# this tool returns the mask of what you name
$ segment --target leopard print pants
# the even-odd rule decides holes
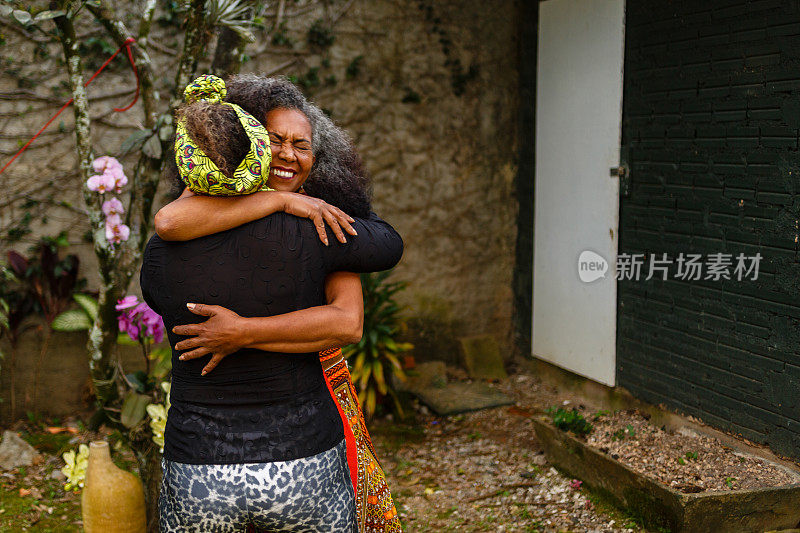
[[[184,464],[162,459],[163,477],[159,499],[160,530],[166,533],[181,532],[223,533],[252,531],[261,532],[354,533],[356,529],[354,493],[347,464],[345,441],[335,447],[316,455],[295,460],[279,462],[234,464]]]

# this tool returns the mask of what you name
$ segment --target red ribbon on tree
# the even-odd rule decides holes
[[[130,37],[120,46],[114,54],[110,56],[96,72],[85,82],[84,87],[88,86],[110,63],[120,52],[124,47],[127,51],[127,54],[133,71],[135,75],[137,84],[134,99],[130,104],[123,108],[114,108],[114,111],[119,112],[128,111],[138,100],[140,88],[140,81],[131,49],[131,44],[135,43],[135,39]],[[74,98],[70,98],[59,110],[0,170],[0,174],[6,170],[20,154],[24,152],[40,134],[44,132],[49,126],[69,105],[73,103]]]

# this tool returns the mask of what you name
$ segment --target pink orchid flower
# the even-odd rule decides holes
[[[94,169],[98,174],[106,173],[109,169],[113,169],[117,168],[121,170],[122,166],[118,160],[110,156],[102,156],[95,159],[92,163]]]
[[[108,174],[101,174],[92,176],[88,179],[86,184],[88,189],[95,192],[104,193],[114,189],[116,182],[114,177]]]
[[[106,219],[106,225],[109,226],[117,226],[121,224],[122,224],[122,220],[119,214],[113,213],[109,215],[108,215]]]
[[[123,205],[121,201],[115,197],[113,197],[102,204],[102,211],[106,216],[117,215],[124,213],[124,209]]]
[[[121,188],[128,183],[128,179],[124,173],[122,167],[109,169],[105,173],[112,176],[114,180],[114,187],[116,192],[119,193],[121,192]]]
[[[122,310],[130,308],[135,306],[139,303],[137,296],[133,295],[128,295],[118,301],[115,307],[116,310]]]
[[[127,241],[130,235],[130,229],[127,225],[119,223],[117,224],[110,224],[107,219],[106,228],[106,239],[113,244],[117,244],[124,241]],[[112,215],[109,220],[114,216],[117,220],[119,219],[118,215]]]

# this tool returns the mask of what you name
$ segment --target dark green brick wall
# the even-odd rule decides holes
[[[662,403],[754,441],[767,443],[780,453],[800,458],[800,263],[797,256],[800,237],[800,159],[797,152],[800,123],[800,2],[781,0],[739,1],[688,1],[640,0],[627,7],[623,120],[623,147],[629,151],[632,181],[631,195],[620,200],[620,253],[668,254],[673,260],[680,253],[762,254],[758,280],[728,281],[619,281],[618,313],[618,382],[636,395],[653,403]]]

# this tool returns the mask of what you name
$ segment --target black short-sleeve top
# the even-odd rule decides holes
[[[329,247],[322,244],[311,221],[280,212],[230,230],[184,242],[167,242],[154,235],[145,248],[140,278],[144,300],[162,317],[172,346],[184,338],[171,332],[173,326],[199,322],[199,317],[187,311],[186,302],[220,305],[246,317],[271,316],[325,304],[324,278],[333,271],[371,272],[392,268],[402,256],[403,241],[394,229],[372,212],[368,219],[355,219],[356,236],[347,235],[347,244],[340,244],[329,230]],[[164,458],[177,462],[197,464],[220,464],[283,461],[317,454],[334,446],[344,437],[341,419],[325,384],[318,353],[278,353],[246,348],[229,355],[207,376],[199,374],[211,356],[180,362],[180,353],[173,349],[171,399],[165,433]]]

